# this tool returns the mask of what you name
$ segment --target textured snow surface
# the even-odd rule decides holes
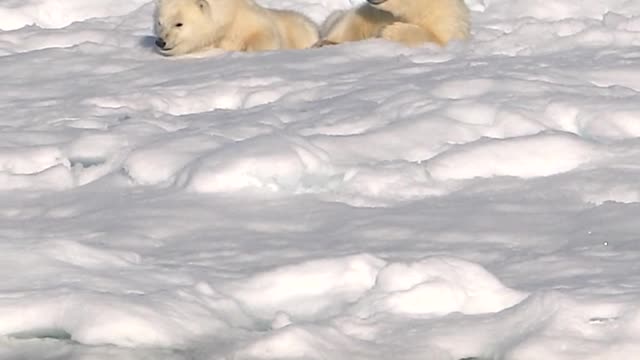
[[[640,2],[624,0],[471,0],[474,39],[440,48],[430,45],[411,49],[379,39],[309,50],[254,53],[207,53],[171,59],[154,52],[151,25],[154,3],[147,0],[7,0],[0,7],[0,359],[97,360],[311,359],[350,360],[489,360],[632,360],[640,351]],[[299,10],[319,23],[332,12],[360,3],[346,0],[263,0],[263,5]]]

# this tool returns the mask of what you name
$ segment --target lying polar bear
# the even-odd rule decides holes
[[[463,0],[367,0],[367,2],[349,11],[340,11],[330,15],[323,25],[322,38],[320,45],[335,44],[378,37],[402,43],[409,46],[415,46],[428,42],[446,45],[449,41],[467,39],[470,33],[470,26],[469,11]]]
[[[303,15],[293,11],[269,9],[260,6],[252,0],[159,0],[154,16],[155,20],[154,32],[157,37],[155,43],[161,53],[167,55],[180,55],[215,48],[232,51],[254,51],[284,49],[299,49],[312,47],[319,39],[318,29],[315,23]]]

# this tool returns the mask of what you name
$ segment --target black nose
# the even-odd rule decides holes
[[[165,48],[166,44],[166,42],[161,38],[157,38],[155,42],[155,45],[160,48],[162,49]]]
[[[387,1],[385,0],[367,0],[368,3],[372,5],[379,5]]]

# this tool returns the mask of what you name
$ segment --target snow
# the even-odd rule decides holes
[[[255,53],[224,53],[217,51],[176,58],[162,57],[153,50],[151,1],[97,0],[93,1],[13,0],[0,3],[0,280],[0,359],[167,359],[266,359],[601,360],[635,358],[640,351],[640,253],[638,247],[640,204],[640,2],[623,0],[571,1],[470,0],[473,39],[440,48],[431,44],[412,49],[378,39],[310,50]],[[263,5],[300,10],[319,23],[333,12],[360,3],[346,0],[263,0]]]

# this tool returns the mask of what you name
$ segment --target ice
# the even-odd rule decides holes
[[[640,2],[623,0],[577,1],[467,0],[472,12],[472,39],[442,48],[431,44],[413,49],[378,39],[313,49],[244,53],[209,52],[176,58],[163,57],[154,50],[151,17],[154,1],[101,1],[7,0],[0,8],[0,359],[95,360],[111,359],[204,360],[222,359],[475,360],[595,360],[634,359],[640,351],[640,285],[638,239],[640,156]],[[360,4],[360,0],[262,0],[262,5],[298,10],[320,23],[334,11]]]

